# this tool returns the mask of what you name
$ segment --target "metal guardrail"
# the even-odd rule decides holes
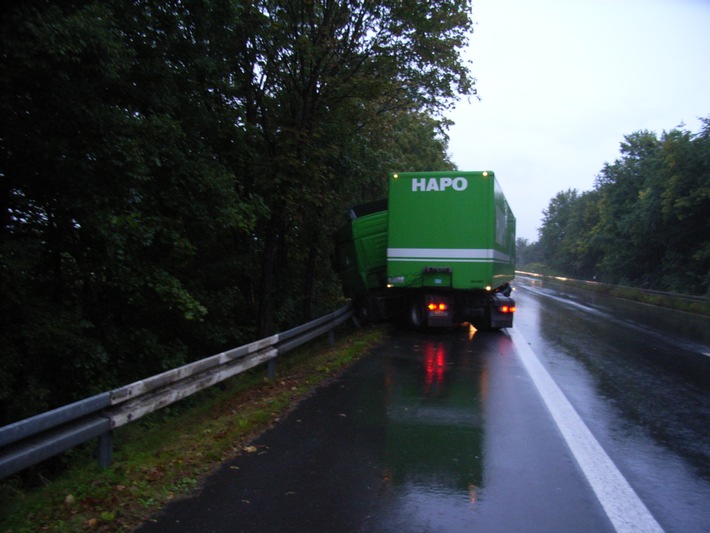
[[[584,285],[634,290],[645,294],[665,296],[671,298],[675,298],[679,300],[685,300],[691,302],[708,302],[708,296],[702,296],[677,293],[620,285],[612,285],[590,280],[582,280],[571,278],[521,271],[515,271],[516,274],[565,282],[571,282]]]
[[[94,438],[99,438],[99,465],[109,466],[112,459],[112,434],[113,430],[224,380],[268,361],[270,378],[275,377],[275,363],[278,356],[328,332],[332,341],[333,329],[353,316],[352,306],[347,306],[308,323],[289,330],[133,383],[0,428],[0,479],[8,476]]]

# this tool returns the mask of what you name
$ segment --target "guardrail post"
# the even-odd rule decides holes
[[[270,380],[274,380],[276,375],[276,358],[274,358],[269,361],[268,366],[268,377]]]
[[[329,346],[333,347],[335,343],[335,339],[334,330],[330,330],[328,333],[328,340]]]
[[[100,468],[106,468],[110,466],[112,462],[113,431],[109,431],[100,435],[98,441],[98,460]]]

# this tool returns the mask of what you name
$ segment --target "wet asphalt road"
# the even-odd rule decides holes
[[[682,532],[710,532],[710,369],[710,319],[669,311],[616,299],[603,298],[554,285],[541,286],[520,280],[519,302],[526,308],[516,326],[600,443],[664,530]]]
[[[195,496],[169,505],[154,521],[147,522],[139,531],[261,532],[302,531],[423,532],[614,531],[612,523],[544,403],[512,340],[525,340],[656,521],[667,531],[710,531],[710,357],[703,339],[680,337],[680,326],[671,334],[629,320],[640,315],[626,309],[607,309],[605,301],[589,306],[589,299],[538,286],[527,289],[519,282],[515,337],[503,332],[483,333],[464,328],[434,333],[398,332],[334,383],[315,392],[276,427],[253,443],[258,452],[240,456],[220,469]]]

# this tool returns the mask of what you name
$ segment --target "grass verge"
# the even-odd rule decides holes
[[[45,480],[42,486],[32,489],[21,488],[17,477],[0,483],[0,531],[8,533],[45,531],[58,532],[94,531],[129,532],[168,502],[189,493],[222,463],[240,454],[254,451],[248,443],[278,421],[317,387],[334,378],[383,339],[387,332],[386,326],[351,331],[330,348],[325,341],[313,343],[289,354],[278,362],[276,379],[267,380],[265,367],[241,374],[186,401],[177,407],[165,409],[116,431],[114,461],[111,467],[101,470],[87,451],[79,452],[75,464],[54,480]]]
[[[554,283],[578,288],[583,290],[605,294],[614,297],[695,314],[705,316],[710,316],[710,301],[706,299],[697,299],[679,294],[663,293],[656,293],[637,288],[612,285],[601,283],[528,272],[518,272],[521,274],[536,277]]]

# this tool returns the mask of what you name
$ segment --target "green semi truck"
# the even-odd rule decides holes
[[[351,298],[359,316],[372,321],[392,319],[405,320],[415,327],[445,327],[468,321],[480,330],[512,327],[515,303],[510,295],[515,266],[515,218],[492,171],[469,172],[449,171],[444,172],[403,172],[390,174],[388,199],[358,206],[350,210],[348,223],[336,233],[335,266],[342,279],[344,294]]]

